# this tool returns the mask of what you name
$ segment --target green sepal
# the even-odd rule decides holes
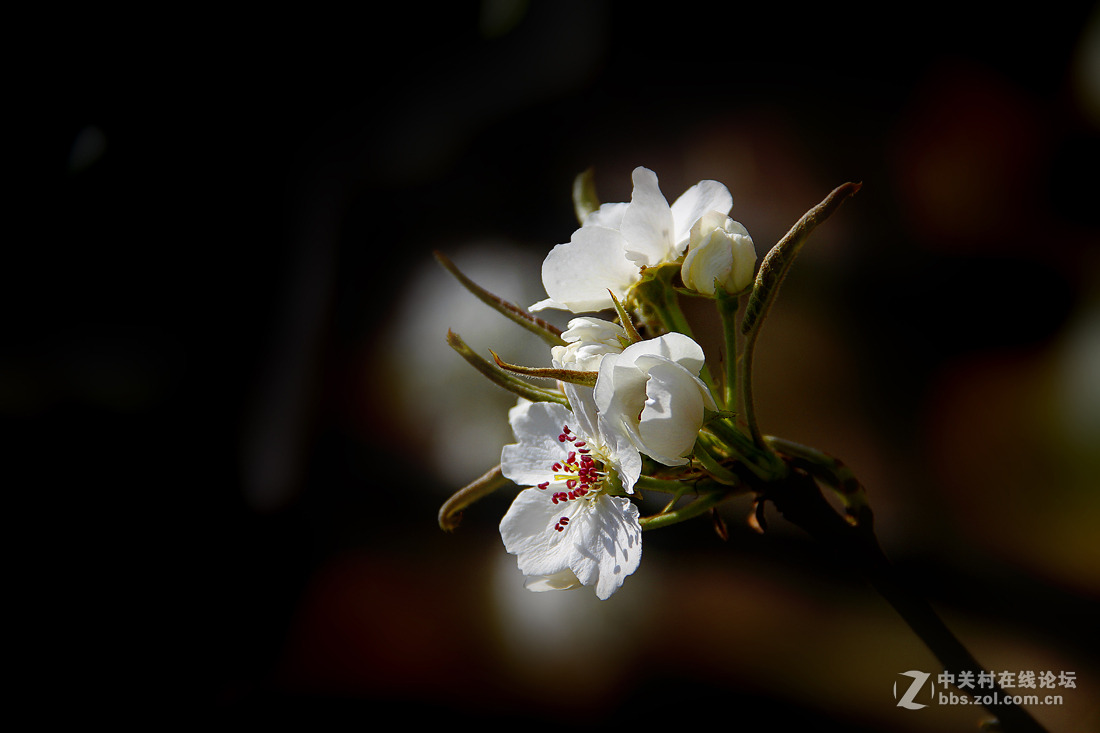
[[[562,392],[538,387],[499,368],[474,352],[457,334],[449,330],[447,336],[447,342],[454,349],[469,363],[490,380],[499,386],[533,402],[555,402],[569,408],[568,398]]]
[[[598,210],[600,203],[595,187],[594,178],[594,168],[590,167],[576,176],[573,184],[572,195],[575,214],[579,223],[583,225],[585,220],[590,213]]]
[[[594,387],[598,376],[598,371],[586,371],[552,368],[529,367],[510,364],[500,359],[498,355],[490,350],[497,366],[510,372],[533,378],[551,379],[576,384],[587,387]]]
[[[627,339],[628,343],[637,343],[643,340],[636,328],[630,315],[621,302],[609,288],[608,291],[612,299],[621,324],[627,335]],[[622,336],[619,340],[622,341]]]
[[[480,300],[520,326],[533,333],[552,346],[563,346],[567,343],[562,339],[560,329],[542,319],[486,290],[469,279],[442,253],[435,251],[434,255],[438,262],[446,269],[468,290]]]

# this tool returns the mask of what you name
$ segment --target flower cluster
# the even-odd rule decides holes
[[[733,199],[724,184],[709,179],[693,185],[669,206],[652,171],[640,166],[634,170],[631,201],[599,204],[587,174],[580,176],[573,190],[579,225],[567,242],[551,248],[540,273],[548,297],[525,309],[503,301],[469,281],[440,254],[439,259],[474,295],[548,342],[550,367],[526,367],[482,359],[451,332],[450,344],[485,375],[520,398],[508,414],[516,442],[503,447],[499,467],[456,494],[440,513],[440,525],[452,529],[463,506],[507,483],[522,487],[499,525],[501,536],[532,591],[591,586],[601,600],[610,597],[639,566],[643,531],[706,513],[732,494],[749,490],[755,481],[780,476],[786,467],[755,427],[739,335],[754,333],[778,278],[754,276],[758,257],[746,227],[729,217]],[[727,338],[717,378],[679,305],[680,296],[713,300]],[[655,514],[641,516],[642,491],[671,494],[671,500]],[[533,314],[550,308],[575,313],[563,332]],[[743,296],[748,297],[742,323],[733,322]]]

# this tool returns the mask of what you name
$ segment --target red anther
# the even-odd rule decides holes
[[[590,452],[590,450],[585,448],[582,448],[578,451],[582,454],[589,454]]]
[[[564,433],[558,436],[558,438],[559,442],[565,442],[569,439],[568,438]]]
[[[537,485],[539,489],[541,489],[545,490],[549,486],[549,482],[544,482]]]
[[[567,525],[569,522],[569,518],[567,517],[561,517],[559,521],[562,525]]]
[[[567,488],[572,489],[574,489],[577,485],[578,481],[574,479],[570,479],[566,481]]]
[[[576,452],[571,450],[568,454],[566,463],[568,464],[575,463],[576,457]]]
[[[583,447],[587,444],[586,443],[585,441],[575,441],[574,445],[579,448]]]
[[[553,471],[557,472],[562,470],[562,466],[560,463],[556,463],[551,467]]]

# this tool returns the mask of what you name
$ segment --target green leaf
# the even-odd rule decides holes
[[[499,368],[477,354],[456,334],[452,331],[448,331],[447,338],[448,344],[460,354],[463,358],[491,381],[505,389],[533,402],[545,401],[558,403],[568,408],[569,404],[568,400],[562,392],[538,387]]]
[[[552,368],[527,367],[510,364],[500,359],[498,355],[490,350],[498,367],[505,370],[528,377],[550,379],[572,383],[588,387],[594,387],[598,376],[598,371],[586,371]]]
[[[438,524],[444,531],[451,532],[455,530],[460,522],[463,510],[476,501],[487,496],[510,482],[503,475],[499,464],[451,496],[441,507],[438,514]]]
[[[561,337],[561,331],[555,326],[533,315],[529,312],[501,298],[479,286],[462,273],[446,256],[435,250],[434,255],[438,262],[446,269],[465,287],[480,300],[499,312],[506,317],[527,330],[535,334],[552,346],[562,346],[567,344]]]
[[[600,207],[600,202],[594,185],[594,168],[590,167],[575,177],[573,185],[572,195],[575,212],[578,222],[583,225],[585,218]]]

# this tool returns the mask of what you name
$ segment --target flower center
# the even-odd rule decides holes
[[[550,467],[554,475],[553,481],[548,481],[538,484],[538,489],[547,490],[552,483],[565,485],[565,490],[553,492],[550,500],[555,504],[576,500],[599,491],[601,482],[606,475],[602,470],[602,464],[593,457],[592,448],[583,440],[576,436],[566,424],[558,437],[559,442],[568,444],[572,447],[563,461],[556,462]],[[569,517],[562,517],[554,527],[559,532],[564,530],[569,521]]]

